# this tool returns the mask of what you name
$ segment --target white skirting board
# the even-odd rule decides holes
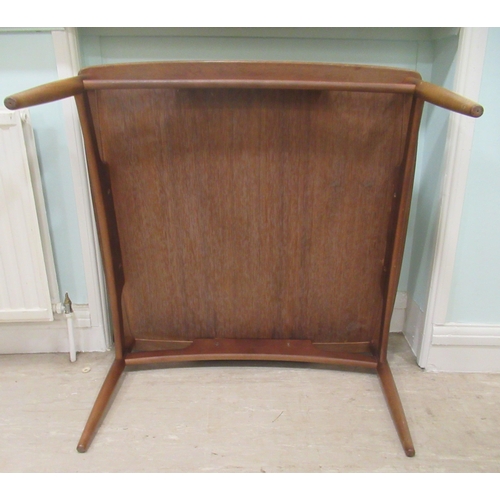
[[[40,353],[69,352],[68,330],[65,316],[55,314],[53,322],[5,323],[0,325],[0,354]],[[105,352],[107,348],[101,326],[91,326],[90,314],[88,306],[73,304],[74,318],[74,328],[75,346],[77,352]]]
[[[404,328],[405,322],[407,303],[407,292],[397,292],[393,313],[391,320],[390,327],[390,332],[402,332]]]
[[[16,323],[0,324],[0,354],[27,353],[69,352],[67,327],[64,315],[54,315],[54,321],[49,323]],[[106,351],[107,347],[103,338],[102,327],[91,327],[90,312],[88,305],[73,305],[75,320],[75,343],[77,352]],[[391,332],[402,332],[404,324],[406,303],[406,293],[400,292],[397,296],[391,326]]]
[[[433,329],[433,336],[428,359],[425,369],[431,371],[460,372],[465,373],[471,372],[478,373],[500,373],[500,325],[449,324],[435,325]]]
[[[448,324],[434,326],[429,353],[425,366],[420,366],[430,372],[483,373],[500,373],[500,325]],[[403,332],[414,354],[419,357],[422,342],[425,314],[413,300],[409,298],[406,313],[406,320]]]
[[[431,346],[427,365],[424,370],[431,372],[478,373],[500,373],[500,345],[444,345],[438,344]]]
[[[481,325],[448,324],[435,327],[427,365],[422,367],[427,371],[438,372],[453,372],[500,373],[500,326]],[[0,324],[0,354],[69,352],[67,323],[64,315],[55,314],[53,322],[40,322]],[[421,344],[424,321],[424,313],[412,299],[408,298],[405,292],[398,292],[391,324],[391,332],[403,332],[413,352],[418,356]],[[90,310],[87,305],[73,305],[76,352],[105,352],[108,348],[102,334],[102,327],[91,326]]]
[[[405,314],[404,326],[401,331],[403,332],[406,339],[416,357],[419,357],[421,347],[424,328],[425,314],[411,297],[408,296]]]

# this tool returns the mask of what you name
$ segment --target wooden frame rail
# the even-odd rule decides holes
[[[295,80],[233,79],[133,79],[87,79],[82,75],[35,87],[5,98],[4,103],[8,109],[14,110],[42,104],[77,95],[87,90],[100,89],[143,88],[272,88],[283,89],[287,88],[300,89],[333,90],[340,91],[417,93],[424,101],[455,112],[476,118],[481,116],[485,110],[481,105],[437,85],[415,78],[408,78],[406,82],[396,83],[317,81]]]

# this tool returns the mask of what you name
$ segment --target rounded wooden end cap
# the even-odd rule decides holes
[[[476,118],[482,116],[484,112],[484,108],[482,106],[478,105],[471,108],[471,116],[476,117]]]
[[[17,103],[15,99],[11,97],[7,97],[4,101],[4,104],[8,109],[13,110],[17,109]]]
[[[81,453],[85,453],[87,451],[87,447],[82,444],[78,444],[77,449],[78,452]]]

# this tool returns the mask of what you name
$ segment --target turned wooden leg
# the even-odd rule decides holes
[[[409,457],[413,457],[415,455],[415,451],[407,422],[398,392],[391,371],[387,362],[382,362],[378,364],[377,370],[388,406],[398,433],[400,440],[406,455]]]
[[[115,359],[97,397],[78,444],[77,449],[78,452],[82,453],[86,452],[94,435],[98,425],[102,417],[118,381],[125,367],[125,363],[123,359]]]

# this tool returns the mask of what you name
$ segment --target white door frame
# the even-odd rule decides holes
[[[94,346],[102,345],[103,349],[109,348],[111,344],[110,324],[106,297],[105,280],[101,260],[99,246],[92,205],[83,141],[77,109],[73,99],[65,99],[62,103],[63,107],[64,121],[68,144],[78,219],[79,232],[81,241],[90,315],[90,328],[85,335],[95,337]],[[77,32],[76,28],[65,28],[52,31],[52,36],[56,58],[57,70],[59,78],[68,78],[76,75],[80,69],[80,62]]]
[[[441,327],[445,327],[451,290],[461,219],[474,132],[475,120],[458,114],[454,113],[450,115],[446,147],[444,155],[444,178],[441,196],[441,204],[436,245],[425,317],[423,334],[420,349],[417,349],[418,363],[421,367],[427,367],[433,340]],[[454,91],[474,101],[478,101],[488,32],[488,28],[460,28],[459,43],[457,54],[457,64],[454,85]]]

